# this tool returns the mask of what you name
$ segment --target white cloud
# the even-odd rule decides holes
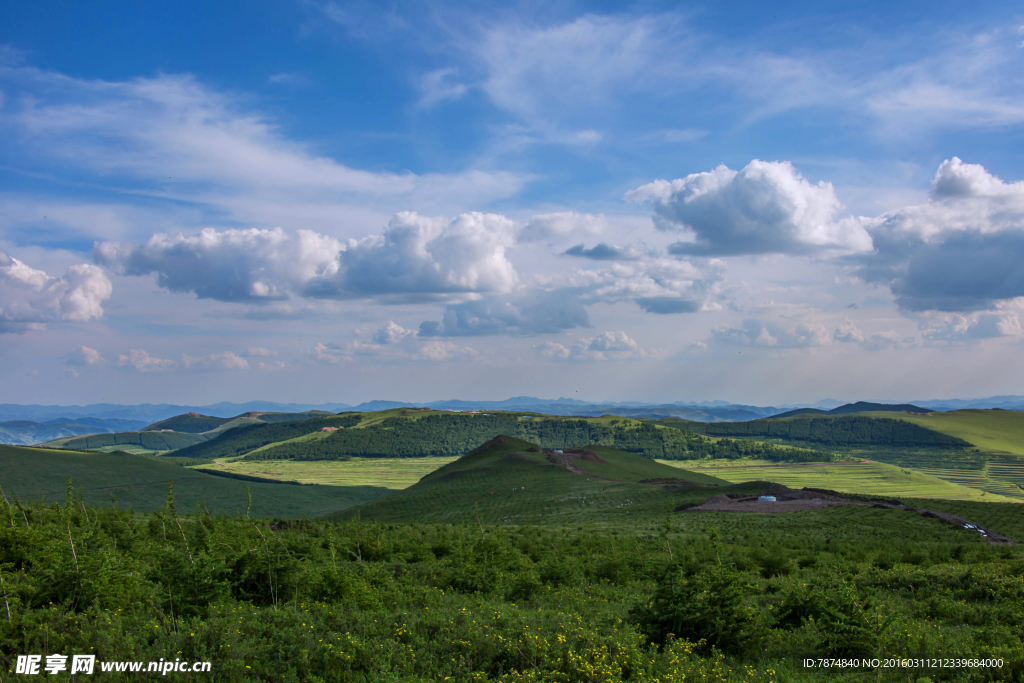
[[[601,214],[583,214],[569,211],[565,212],[535,215],[523,227],[520,231],[517,238],[519,242],[526,243],[551,241],[562,239],[574,234],[585,235],[595,235],[606,231],[609,227],[607,219]]]
[[[900,307],[909,311],[974,311],[994,308],[998,302],[1024,296],[1024,182],[1007,183],[989,173],[981,165],[966,164],[954,157],[939,165],[927,203],[903,208],[862,222],[871,234],[876,248],[871,254],[853,260],[860,265],[856,272],[865,281],[889,286]]]
[[[701,265],[686,261],[650,257],[637,262],[615,263],[607,268],[596,270],[576,270],[550,278],[538,278],[541,284],[552,289],[563,289],[573,292],[584,303],[633,301],[647,312],[659,314],[683,313],[711,309],[717,306],[711,299],[718,293],[726,268],[724,261],[711,259]]]
[[[451,221],[405,212],[395,215],[382,235],[344,242],[312,231],[300,230],[293,234],[278,229],[205,230],[194,236],[157,234],[144,244],[106,242],[98,244],[93,252],[97,262],[125,275],[156,274],[160,285],[172,291],[191,291],[201,298],[251,303],[271,302],[295,295],[317,298],[362,298],[421,299],[456,294],[510,291],[519,276],[504,252],[513,242],[514,226],[510,220],[497,214],[466,213]]]
[[[589,249],[582,243],[574,246],[564,251],[564,255],[580,257],[595,260],[608,260],[631,261],[640,260],[643,256],[642,252],[632,247],[620,247],[602,242]]]
[[[720,344],[753,347],[784,348],[806,348],[823,346],[831,343],[832,338],[827,329],[822,324],[814,322],[802,322],[792,326],[773,321],[747,319],[742,322],[740,327],[733,327],[722,325],[712,328],[709,339]]]
[[[723,165],[709,172],[695,173],[674,181],[658,180],[631,191],[625,196],[632,201],[649,201],[655,212],[655,227],[665,231],[684,232],[693,241],[680,241],[670,247],[670,253],[714,256],[723,255],[779,253],[804,254],[828,250],[863,252],[871,249],[871,237],[856,220],[837,221],[833,218],[840,205],[831,184],[823,182],[813,185],[803,178],[789,162],[766,162],[755,160],[739,171],[734,171]]]
[[[104,312],[101,304],[112,295],[112,285],[102,270],[93,265],[79,264],[70,266],[63,277],[54,277],[41,270],[35,269],[0,251],[0,332],[21,332],[48,322],[61,321],[82,322],[101,318]]]
[[[1010,312],[963,314],[936,314],[920,321],[920,330],[925,341],[943,344],[947,343],[966,342],[1003,337],[1022,338],[1024,334],[1018,314]]]
[[[225,352],[201,357],[193,357],[183,354],[182,356],[181,367],[186,370],[216,371],[221,370],[249,370],[249,364],[245,359],[233,352]]]
[[[242,98],[215,91],[189,76],[170,75],[121,81],[89,81],[26,67],[6,68],[0,76],[10,92],[18,94],[0,113],[0,121],[8,132],[7,143],[18,145],[34,160],[48,160],[70,168],[85,169],[107,182],[116,179],[119,188],[126,181],[139,184],[145,193],[202,206],[240,220],[261,224],[328,214],[334,226],[339,215],[391,213],[402,204],[445,211],[458,206],[475,205],[516,194],[530,178],[513,173],[476,169],[448,174],[370,171],[350,167],[286,136],[272,119],[255,110]]]
[[[285,298],[315,277],[337,272],[337,255],[344,246],[339,241],[311,231],[301,230],[292,235],[279,228],[269,230],[253,229],[217,231],[211,228],[192,236],[157,234],[141,245],[123,242],[105,242],[97,244],[93,254],[97,262],[121,274],[135,276],[155,273],[160,286],[179,292],[192,291],[200,298],[253,303]]]
[[[107,362],[96,349],[89,348],[83,345],[76,348],[72,351],[64,356],[63,362],[66,364],[81,367],[89,367],[101,365]]]
[[[127,369],[133,369],[138,372],[142,373],[166,371],[172,370],[175,366],[174,361],[162,359],[150,356],[147,351],[140,349],[132,349],[126,354],[118,354],[118,366]]]
[[[638,343],[622,331],[608,331],[592,337],[578,339],[570,349],[558,342],[546,341],[532,346],[535,352],[546,358],[579,361],[602,361],[636,359],[642,359],[651,356],[652,352],[641,348]],[[653,352],[654,356],[661,352]]]
[[[391,363],[400,362],[438,362],[473,359],[479,356],[478,351],[466,346],[460,346],[448,341],[428,339],[419,339],[414,331],[407,330],[392,322],[376,331],[369,342],[356,339],[341,343],[318,343],[309,351],[303,354],[310,363],[334,365],[351,362],[357,358],[364,358]]]
[[[551,333],[573,328],[590,326],[588,315],[582,301],[571,292],[555,292],[532,292],[516,297],[487,297],[446,306],[441,322],[425,321],[420,325],[419,332],[420,337],[442,337],[499,335],[530,335]]]
[[[390,320],[387,324],[377,330],[372,337],[374,343],[381,345],[395,344],[399,342],[409,335],[415,334],[414,330],[408,330]]]
[[[262,347],[256,347],[250,346],[240,355],[247,357],[268,357],[277,355],[277,353],[266,348]]]
[[[466,84],[458,81],[457,70],[449,67],[431,71],[425,74],[419,81],[421,96],[418,104],[422,107],[428,108],[445,101],[455,100],[463,96],[468,89]]]
[[[906,337],[892,330],[874,333],[870,335],[865,334],[860,328],[847,319],[836,329],[832,339],[838,342],[843,343],[856,344],[869,351],[878,351],[895,348],[901,348],[914,345],[916,340],[912,337]]]

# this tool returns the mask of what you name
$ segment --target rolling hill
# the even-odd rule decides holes
[[[830,410],[825,410],[814,408],[801,408],[770,416],[770,419],[793,417],[801,415],[840,415],[867,412],[903,412],[915,414],[929,414],[929,409],[910,404],[884,404],[859,401],[854,403],[838,406]]]
[[[144,426],[144,423],[127,420],[106,420],[94,418],[84,418],[80,420],[56,419],[42,423],[29,420],[15,420],[0,422],[0,444],[25,445],[32,445],[64,437],[69,437],[86,434],[107,433],[128,429],[137,429]]]
[[[247,507],[247,487],[252,491],[252,516],[295,518],[321,516],[389,493],[387,489],[376,487],[305,486],[280,483],[247,482],[186,469],[152,458],[123,453],[99,453],[10,446],[0,446],[0,485],[9,497],[15,494],[24,502],[40,500],[63,500],[69,476],[76,491],[81,489],[86,503],[92,505],[110,505],[114,499],[120,506],[130,506],[137,512],[147,512],[163,507],[171,480],[179,510],[190,510],[201,502],[217,513],[236,514]]]
[[[271,413],[249,412],[230,418],[221,418],[192,413],[175,416],[149,425],[137,431],[96,434],[90,432],[83,436],[71,436],[53,439],[40,444],[47,447],[81,450],[124,450],[137,453],[159,453],[181,449],[213,439],[230,430],[289,422],[301,422],[326,416],[333,417],[332,413],[321,411],[308,411],[301,413]]]
[[[423,477],[418,483],[391,496],[331,516],[346,519],[354,515],[382,522],[558,524],[587,521],[597,523],[625,523],[640,516],[665,515],[681,501],[702,500],[729,483],[719,478],[670,467],[633,454],[606,447],[592,445],[559,453],[513,437],[499,435],[471,452]]]
[[[176,451],[175,456],[206,459],[241,457],[263,460],[344,460],[355,457],[388,458],[421,457],[458,457],[501,433],[537,443],[546,448],[569,448],[592,444],[610,446],[650,458],[683,459],[698,457],[757,457],[774,460],[827,460],[834,457],[821,451],[752,442],[709,438],[690,431],[663,427],[660,423],[609,416],[597,418],[573,418],[508,412],[464,413],[401,408],[373,413],[351,413],[284,424],[258,426],[243,430],[230,430],[210,440]]]

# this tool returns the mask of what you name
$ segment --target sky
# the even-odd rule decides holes
[[[762,405],[837,400],[906,400],[1024,394],[1024,12],[1006,2],[581,3],[230,1],[216,3],[46,2],[0,4],[0,399],[1,403],[204,403],[257,400],[306,403],[562,396],[599,401],[729,401]]]

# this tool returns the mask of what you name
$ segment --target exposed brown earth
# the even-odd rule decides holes
[[[777,485],[770,485],[761,495],[771,495],[776,497],[776,502],[762,502],[758,500],[759,496],[745,496],[721,494],[709,497],[701,504],[684,504],[676,507],[675,511],[697,512],[712,511],[773,513],[792,512],[842,505],[864,506],[913,512],[982,534],[991,544],[1014,544],[1008,538],[994,531],[981,527],[970,520],[948,513],[910,506],[898,500],[884,500],[849,494],[841,494],[832,490],[807,488],[796,490]]]

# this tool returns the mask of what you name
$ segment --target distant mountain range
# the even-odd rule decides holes
[[[556,415],[596,416],[610,414],[634,418],[678,418],[704,422],[731,422],[811,412],[829,414],[867,410],[905,410],[909,412],[943,411],[970,408],[1024,410],[1024,396],[999,396],[977,399],[923,400],[904,404],[878,403],[846,403],[833,399],[825,399],[813,404],[788,404],[777,406],[753,406],[722,401],[658,403],[629,401],[623,402],[590,402],[569,398],[545,399],[519,395],[502,401],[445,400],[426,402],[367,401],[354,406],[343,403],[304,404],[257,401],[242,403],[223,402],[205,405],[146,404],[128,405],[104,403],[76,406],[0,404],[0,443],[33,444],[56,438],[83,434],[131,431],[174,416],[192,412],[214,417],[232,417],[248,412],[304,412],[314,410],[368,412],[400,407],[427,407],[439,410],[511,410]]]
[[[143,421],[119,419],[105,419],[85,417],[80,419],[58,418],[43,423],[27,420],[17,420],[0,422],[0,443],[15,445],[31,445],[63,437],[89,434],[134,431],[145,427],[147,423]]]

